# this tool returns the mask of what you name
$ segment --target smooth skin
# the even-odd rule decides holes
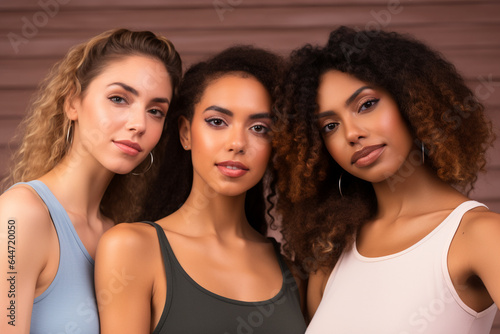
[[[460,204],[469,199],[438,178],[433,171],[421,163],[421,149],[416,146],[393,98],[384,90],[369,85],[347,74],[333,70],[322,75],[318,92],[318,125],[329,153],[342,168],[349,173],[373,184],[378,203],[378,211],[374,219],[366,223],[357,235],[356,246],[360,254],[366,257],[380,257],[400,252],[412,246],[431,232]],[[452,242],[448,253],[448,268],[454,287],[463,302],[477,312],[483,311],[494,303],[500,305],[500,221],[500,215],[492,212],[483,207],[478,207],[465,214]],[[329,276],[333,268],[328,268],[312,274],[309,280],[307,305],[310,318],[314,315],[321,300]],[[365,147],[384,145],[364,159],[353,164],[352,157],[355,152]]]
[[[73,122],[74,135],[71,148],[59,164],[39,179],[47,185],[66,211],[88,253],[94,258],[98,241],[104,232],[115,224],[111,219],[102,215],[99,206],[104,193],[114,174],[130,172],[144,160],[159,140],[172,94],[171,84],[166,69],[160,61],[145,56],[128,56],[111,62],[91,83],[82,96],[76,96],[66,101],[65,112]],[[49,287],[57,272],[59,260],[59,245],[58,238],[47,207],[30,186],[18,185],[5,192],[0,198],[0,249],[7,250],[8,219],[15,219],[15,246],[16,296],[16,327],[8,326],[4,318],[0,324],[3,333],[29,333],[33,300],[40,295]],[[12,299],[7,296],[9,287],[5,278],[0,283],[0,307],[5,310]],[[142,148],[142,152],[126,153],[115,143],[125,140],[137,143]],[[2,261],[1,269],[4,274],[9,271],[7,261]],[[144,86],[153,78],[156,85]]]
[[[244,206],[246,191],[259,182],[264,174],[270,157],[271,149],[268,132],[271,127],[269,94],[259,81],[250,76],[228,74],[209,83],[195,109],[192,122],[182,118],[179,125],[181,145],[191,151],[193,166],[193,184],[189,197],[179,210],[158,222],[163,228],[179,262],[188,275],[203,288],[223,297],[241,301],[263,301],[274,297],[282,287],[282,274],[272,244],[250,226],[245,217]],[[152,226],[143,223],[119,224],[105,234],[98,245],[96,271],[96,288],[99,306],[102,334],[113,333],[151,333],[156,326],[163,310],[168,290],[163,262],[156,232]],[[124,272],[129,279],[111,295],[106,293],[113,281],[113,272]],[[244,170],[224,167],[228,161],[239,162],[245,166]]]

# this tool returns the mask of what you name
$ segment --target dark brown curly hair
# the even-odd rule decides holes
[[[191,153],[182,148],[179,138],[178,122],[181,116],[192,122],[195,106],[201,99],[207,87],[214,81],[228,74],[240,75],[244,77],[253,77],[259,81],[270,95],[272,105],[276,100],[278,83],[283,74],[285,59],[268,51],[250,46],[241,45],[231,47],[206,60],[191,66],[185,74],[178,89],[178,95],[167,115],[166,146],[162,147],[166,155],[164,161],[160,162],[160,170],[157,181],[151,190],[149,199],[146,203],[144,209],[144,217],[151,220],[156,220],[164,217],[176,211],[187,199],[191,190],[193,179],[193,171]],[[267,231],[265,191],[264,181],[262,179],[258,184],[248,190],[245,199],[245,213],[250,225],[263,234]]]
[[[331,32],[327,44],[323,47],[305,46],[292,52],[276,107],[280,112],[274,131],[273,143],[275,154],[273,159],[277,198],[277,208],[282,220],[282,231],[285,242],[283,251],[307,272],[315,271],[319,268],[332,268],[345,248],[351,244],[359,227],[374,215],[377,209],[376,197],[371,184],[346,173],[342,174],[343,198],[339,192],[338,184],[342,169],[331,157],[324,145],[314,114],[318,110],[317,95],[320,77],[330,69],[347,73],[371,85],[385,89],[392,95],[416,142],[425,146],[425,163],[432,168],[440,179],[463,190],[471,190],[477,178],[477,172],[484,169],[486,150],[493,140],[491,123],[483,115],[484,107],[475,97],[453,65],[447,61],[437,52],[411,37],[392,32],[376,31],[358,31],[345,27],[341,27]]]

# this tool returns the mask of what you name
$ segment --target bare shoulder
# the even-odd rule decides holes
[[[16,319],[20,329],[25,328],[29,331],[29,324],[31,316],[33,301],[37,294],[43,292],[50,283],[56,272],[58,260],[57,235],[47,208],[41,199],[31,187],[23,185],[17,185],[0,196],[0,247],[6,251],[10,250],[10,257],[0,265],[3,272],[15,270],[17,274],[16,285],[17,289],[15,295],[18,305],[18,315]],[[0,303],[4,304],[7,300],[7,294],[0,296]],[[3,290],[6,286],[4,282],[0,282],[0,286]]]
[[[496,261],[496,254],[500,253],[500,214],[492,212],[482,206],[469,211],[463,217],[459,228],[457,231],[454,242],[458,249],[462,249],[463,259],[474,266],[481,263],[486,263],[486,261]]]
[[[104,233],[100,240],[97,248],[95,264],[95,286],[100,318],[101,333],[145,333],[149,330],[151,319],[151,303],[154,296],[156,273],[162,269],[160,259],[161,255],[159,248],[155,230],[152,226],[142,223],[122,223],[113,227]]]
[[[465,263],[469,272],[479,277],[487,291],[487,296],[483,295],[482,300],[483,306],[490,305],[492,301],[500,306],[500,267],[500,262],[497,255],[500,254],[500,214],[492,212],[482,207],[471,210],[464,215],[459,229],[455,238],[459,241],[458,245],[461,260]]]
[[[45,215],[49,214],[45,205],[34,189],[26,185],[18,185],[3,193],[0,197],[0,209],[2,213],[7,213],[29,215]]]
[[[17,229],[25,236],[22,237],[32,236],[37,238],[37,244],[49,239],[43,237],[53,233],[53,225],[47,208],[45,204],[42,200],[32,188],[26,185],[17,185],[0,196],[0,225],[11,224],[15,224]]]
[[[96,254],[96,273],[105,273],[114,268],[127,268],[127,270],[138,273],[154,272],[159,260],[161,256],[158,239],[155,229],[150,225],[143,223],[120,223],[111,228],[103,234],[98,244]]]
[[[153,247],[151,247],[152,243],[158,243],[156,231],[150,224],[135,222],[137,223],[122,223],[114,226],[104,233],[99,242],[98,249],[102,254],[102,251],[110,252],[114,254],[123,254],[123,255],[136,252],[140,249],[140,253],[150,252]]]
[[[96,291],[107,288],[115,278],[116,273],[122,273],[122,276],[126,276],[130,278],[130,282],[127,283],[127,289],[130,289],[143,292],[149,296],[160,261],[161,254],[156,236],[155,229],[148,225],[141,223],[122,223],[113,227],[104,233],[99,242],[96,253],[95,264],[95,271]],[[135,280],[136,277],[142,277],[141,280]]]
[[[460,230],[464,237],[473,242],[481,243],[481,242],[493,239],[500,243],[500,214],[491,211],[483,207],[479,207],[467,212],[463,217]]]

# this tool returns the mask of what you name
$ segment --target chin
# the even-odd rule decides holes
[[[250,188],[238,186],[233,184],[234,185],[229,185],[213,188],[215,193],[222,196],[231,197],[237,197],[243,195],[245,195],[248,190],[252,188],[250,186]]]
[[[109,170],[109,171],[115,174],[118,174],[123,175],[128,174],[134,171],[135,167],[136,169],[137,167],[130,166],[126,166],[120,165],[122,166],[110,166],[110,168],[105,167]],[[141,172],[140,167],[139,167],[137,171],[139,173]]]
[[[386,181],[395,176],[397,172],[397,168],[396,170],[391,170],[377,171],[373,170],[372,173],[357,173],[358,175],[352,174],[356,177],[365,181],[372,183],[378,183]]]

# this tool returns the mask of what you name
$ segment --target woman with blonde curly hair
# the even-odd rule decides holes
[[[0,285],[2,293],[0,300],[2,310],[8,310],[7,320],[3,319],[0,327],[12,333],[60,333],[64,332],[99,333],[99,324],[93,278],[95,253],[98,240],[105,231],[118,222],[136,220],[148,184],[157,169],[152,156],[158,158],[159,151],[151,152],[160,139],[165,123],[165,117],[181,75],[181,60],[172,43],[163,37],[148,31],[134,32],[123,28],[103,33],[74,48],[53,68],[44,82],[24,122],[24,137],[14,158],[13,167],[5,183],[13,186],[0,197],[0,226],[3,236],[0,241],[1,249],[9,249],[9,260],[2,265],[3,272],[8,274],[9,280],[2,279]]]
[[[279,108],[282,112],[276,126],[274,141],[279,211],[282,215],[285,250],[309,275],[307,302],[311,322],[306,333],[488,333],[500,301],[500,216],[465,195],[472,187],[480,170],[485,167],[485,152],[492,140],[491,123],[485,119],[482,105],[474,96],[454,67],[435,51],[410,37],[381,31],[360,31],[341,27],[331,33],[325,47],[306,46],[292,53]]]

